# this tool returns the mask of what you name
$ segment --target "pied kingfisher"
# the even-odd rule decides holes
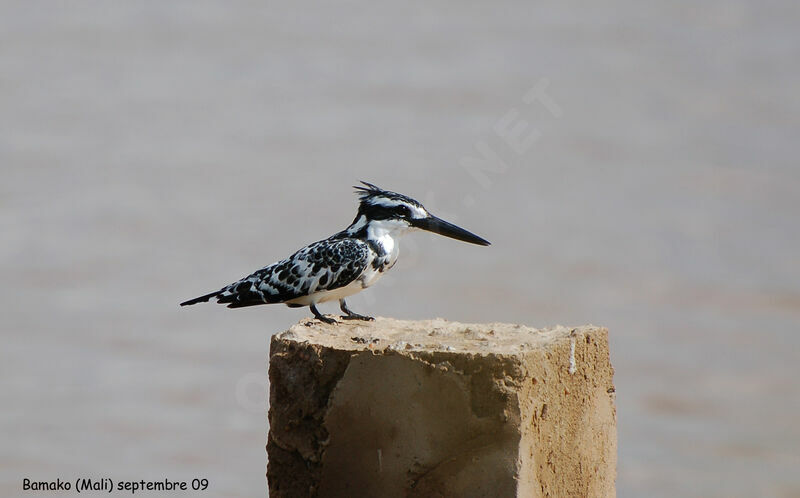
[[[489,245],[487,240],[432,215],[417,201],[404,195],[382,189],[372,184],[361,182],[365,187],[354,187],[360,199],[357,215],[349,227],[323,240],[315,242],[299,250],[289,257],[265,267],[217,291],[183,302],[181,306],[191,305],[216,298],[217,302],[235,308],[274,303],[283,303],[290,307],[308,306],[316,318],[325,323],[336,323],[336,321],[321,314],[315,305],[337,299],[345,319],[373,320],[374,318],[351,312],[344,299],[372,285],[395,264],[399,254],[398,238],[410,230],[422,229],[474,244]]]

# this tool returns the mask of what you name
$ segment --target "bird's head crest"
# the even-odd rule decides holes
[[[421,208],[423,207],[419,202],[414,199],[402,194],[396,192],[385,190],[373,184],[367,182],[361,181],[364,186],[354,186],[355,192],[359,197],[361,205],[397,205],[402,203]]]

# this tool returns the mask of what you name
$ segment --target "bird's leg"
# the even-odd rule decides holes
[[[315,304],[311,304],[310,309],[316,318],[321,321],[327,324],[333,324],[337,323],[336,320],[327,317],[320,313],[316,307]]]
[[[371,321],[375,319],[370,316],[361,315],[353,312],[348,308],[344,298],[339,300],[341,311],[347,314],[340,317],[343,319],[348,320],[360,320]]]

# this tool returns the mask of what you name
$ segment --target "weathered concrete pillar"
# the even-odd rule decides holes
[[[379,318],[374,322],[346,322],[331,326],[307,320],[272,338],[269,374],[271,382],[267,473],[271,498],[312,496],[329,497],[606,497],[615,495],[616,457],[616,417],[607,330],[590,326],[539,330],[511,324],[464,324],[442,320],[407,321]]]

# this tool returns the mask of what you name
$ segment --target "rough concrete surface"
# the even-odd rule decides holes
[[[616,457],[616,416],[607,329],[590,326],[539,330],[514,324],[465,324],[443,320],[407,321],[379,318],[374,322],[346,322],[331,326],[307,319],[272,339],[269,374],[271,387],[268,479],[271,497],[318,496],[507,497],[615,496]]]

